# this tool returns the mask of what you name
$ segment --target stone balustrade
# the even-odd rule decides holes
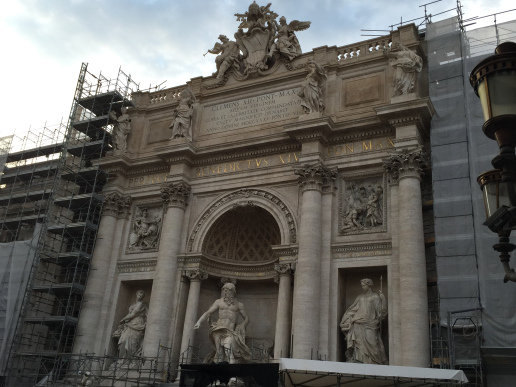
[[[181,91],[187,87],[186,85],[173,88],[154,92],[150,94],[150,104],[157,104],[166,102],[170,102],[175,100],[179,101],[180,97]]]
[[[376,38],[360,42],[352,45],[342,46],[337,48],[337,57],[338,61],[352,60],[365,55],[373,54],[378,53],[382,53],[385,48],[390,47],[391,43],[392,43],[391,36],[385,36]]]

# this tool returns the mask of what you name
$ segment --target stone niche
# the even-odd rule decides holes
[[[374,267],[364,267],[343,269],[339,269],[338,276],[338,295],[337,314],[338,320],[336,323],[336,328],[338,331],[337,356],[337,361],[346,361],[345,353],[346,351],[346,343],[345,336],[342,332],[339,325],[343,315],[346,311],[354,302],[358,295],[363,292],[360,281],[365,278],[370,278],[373,282],[372,290],[376,292],[381,289],[389,304],[389,298],[387,278],[387,268],[384,266],[376,266]],[[388,316],[382,322],[381,335],[387,357],[389,359],[388,322]]]
[[[136,300],[136,292],[142,289],[145,293],[144,301],[149,304],[151,298],[152,286],[152,280],[135,280],[131,281],[121,281],[116,304],[114,316],[111,326],[109,329],[109,336],[108,356],[116,356],[118,352],[118,339],[111,337],[117,328],[121,319],[128,314],[129,308]],[[149,356],[155,356],[155,354],[149,354]]]
[[[253,341],[256,346],[260,346],[266,341],[274,343],[278,294],[278,286],[272,279],[261,281],[252,281],[236,280],[236,297],[238,301],[243,303],[246,312],[250,319],[249,323],[246,330],[246,344],[251,348]],[[212,305],[215,300],[221,297],[221,285],[220,278],[209,276],[208,280],[203,281],[200,295],[198,313],[197,319]],[[213,349],[209,336],[209,323],[204,323],[195,334],[195,341],[194,346],[199,349],[199,355],[201,362]],[[214,313],[211,317],[212,323],[218,319],[218,313]],[[240,323],[243,321],[240,315],[237,322]]]

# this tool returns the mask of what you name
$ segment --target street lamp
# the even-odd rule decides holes
[[[500,253],[500,258],[506,273],[504,282],[511,281],[516,282],[516,272],[509,267],[510,254],[516,247],[509,242],[510,230],[516,230],[516,157],[515,153],[516,141],[516,43],[506,42],[496,46],[495,54],[485,59],[475,66],[470,75],[470,82],[481,102],[485,120],[483,127],[484,134],[497,142],[501,152],[492,161],[495,170],[482,173],[477,179],[483,192],[487,219],[484,224],[499,236],[499,242],[492,247]]]

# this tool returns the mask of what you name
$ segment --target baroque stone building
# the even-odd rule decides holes
[[[244,304],[250,320],[245,335],[249,348],[258,344],[271,356],[346,361],[346,341],[339,322],[361,291],[360,279],[371,278],[373,291],[384,293],[389,314],[379,327],[389,365],[429,367],[430,362],[427,282],[421,181],[427,164],[429,126],[434,110],[429,98],[423,45],[415,25],[404,25],[386,36],[343,47],[321,47],[302,54],[294,34],[309,28],[310,22],[278,22],[266,6],[253,13],[251,7],[233,41],[222,35],[215,47],[217,73],[212,77],[192,79],[185,85],[154,92],[139,92],[132,95],[133,106],[117,118],[114,150],[99,162],[111,174],[104,191],[106,198],[73,352],[117,355],[120,333],[113,335],[126,313],[139,289],[145,292],[139,308],[148,308],[145,331],[138,355],[155,356],[160,345],[170,348],[175,363],[198,354],[203,358],[210,349],[207,324],[195,330],[195,322],[220,294],[222,284],[229,282],[236,284],[238,300]]]

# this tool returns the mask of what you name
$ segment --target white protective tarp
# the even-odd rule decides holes
[[[0,353],[0,376],[4,372],[16,326],[27,284],[41,228],[39,222],[35,228],[32,239],[7,243],[0,243]]]
[[[426,386],[441,386],[462,385],[469,382],[462,370],[431,369],[427,368],[392,366],[322,361],[280,358],[279,368],[283,387],[331,387],[335,386],[358,387],[378,387],[395,386],[399,383],[405,387]]]

